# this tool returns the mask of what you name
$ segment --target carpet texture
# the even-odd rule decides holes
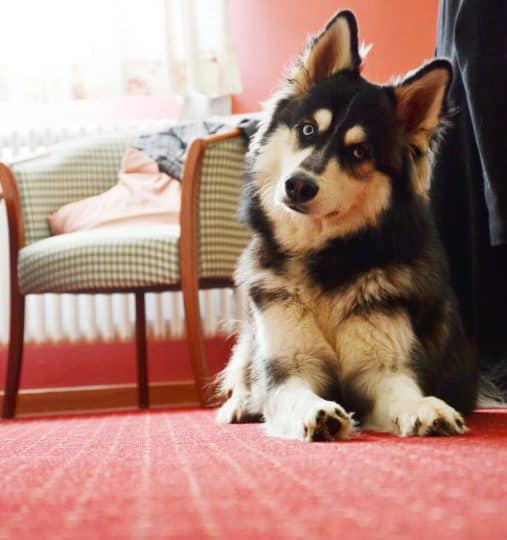
[[[0,423],[0,539],[124,539],[160,538],[293,539],[331,538],[350,539],[507,539],[507,412],[480,412],[469,418],[470,432],[461,438],[400,439],[382,434],[363,434],[348,442],[307,444],[265,437],[257,425],[215,425],[213,411],[179,410],[20,420]]]

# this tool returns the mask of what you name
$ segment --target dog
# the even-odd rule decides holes
[[[431,215],[429,195],[429,161],[446,120],[448,88],[452,78],[452,67],[445,59],[435,59],[392,85],[379,86],[362,78],[357,21],[350,11],[341,11],[312,39],[281,88],[268,105],[250,146],[241,215],[254,234],[238,263],[234,281],[248,293],[248,318],[243,322],[228,365],[219,377],[219,390],[224,400],[216,418],[223,423],[263,420],[269,435],[307,441],[329,441],[349,438],[358,426],[401,436],[460,435],[467,430],[463,417],[475,407],[478,388],[478,365],[466,340],[455,297],[450,287],[447,262]]]

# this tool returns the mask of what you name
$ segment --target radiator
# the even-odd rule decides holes
[[[28,295],[26,309],[25,342],[34,343],[92,341],[126,341],[132,339],[134,332],[134,295],[119,294],[109,295],[68,295],[44,294],[46,295]],[[63,128],[31,129],[33,130],[0,132],[0,160],[6,162],[36,152],[46,150],[51,144],[87,135],[107,133],[118,131],[154,131],[168,126],[170,120],[157,120],[111,124],[97,124]],[[147,327],[149,336],[156,339],[179,338],[184,337],[185,331],[182,296],[180,292],[170,293],[147,293],[146,303]],[[221,321],[237,319],[244,303],[244,299],[239,298],[236,292],[230,289],[200,291],[200,301],[204,332],[207,337],[218,336],[226,331]],[[4,206],[0,202],[0,346],[8,342],[9,317],[8,296],[9,275],[8,268],[8,239]]]

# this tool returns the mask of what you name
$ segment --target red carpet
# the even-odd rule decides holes
[[[211,411],[183,410],[0,422],[0,539],[217,538],[243,539],[314,538],[367,539],[507,539],[507,412],[481,412],[470,419],[471,432],[461,438],[399,439],[386,435],[364,434],[350,442],[309,444],[266,438],[256,425],[218,426]]]

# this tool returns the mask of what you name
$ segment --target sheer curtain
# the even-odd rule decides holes
[[[232,43],[228,14],[228,0],[124,0],[120,2],[108,0],[3,0],[2,5],[2,30],[0,34],[0,101],[31,103],[46,103],[85,98],[97,98],[124,95],[161,95],[173,93],[183,96],[198,94],[212,99],[240,92],[241,88],[238,63]]]

